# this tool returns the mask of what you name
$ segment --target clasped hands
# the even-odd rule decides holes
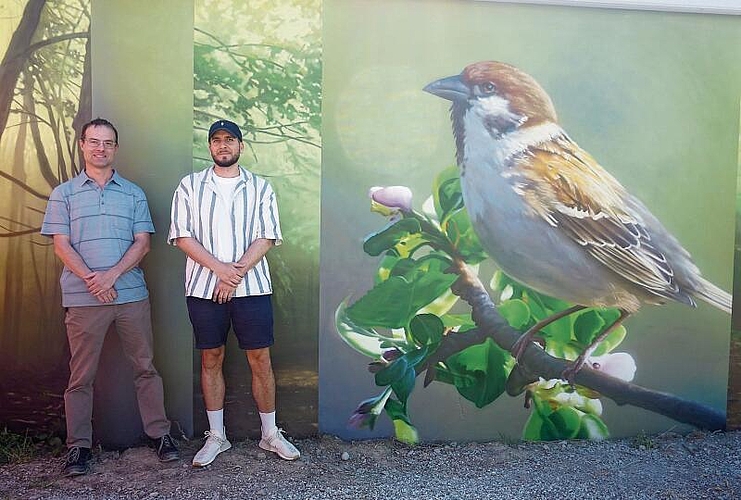
[[[117,278],[114,274],[108,271],[93,271],[83,277],[89,292],[98,299],[101,303],[112,303],[117,297],[117,293],[114,287],[115,282]]]
[[[218,278],[218,281],[212,296],[212,301],[222,304],[230,301],[233,297],[236,289],[243,279],[246,272],[245,265],[238,262],[232,262],[230,263],[223,263],[214,271]]]

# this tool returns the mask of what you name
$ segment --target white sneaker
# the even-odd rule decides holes
[[[295,460],[300,457],[300,453],[295,446],[286,439],[283,435],[284,431],[280,428],[276,428],[272,435],[266,437],[262,437],[258,446],[264,450],[276,453],[277,455],[286,460]]]
[[[221,436],[206,430],[205,435],[207,439],[204,445],[194,457],[192,463],[193,467],[203,467],[212,463],[215,459],[217,455],[231,448],[231,443],[227,440],[225,435]]]

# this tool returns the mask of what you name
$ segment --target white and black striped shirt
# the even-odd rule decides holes
[[[262,238],[275,241],[276,246],[282,243],[277,202],[273,189],[267,181],[240,166],[240,179],[236,185],[232,205],[227,206],[216,185],[212,167],[191,174],[183,178],[173,196],[168,243],[174,245],[177,238],[191,237],[199,241],[208,252],[225,262],[237,262],[254,240]],[[186,296],[211,299],[218,279],[212,271],[187,257],[186,262],[185,285]],[[263,257],[245,276],[234,296],[266,295],[273,293],[267,259]],[[216,220],[220,217],[231,217],[232,256],[219,256],[219,235],[215,234],[219,226]]]

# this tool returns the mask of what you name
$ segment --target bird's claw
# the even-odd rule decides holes
[[[522,335],[519,338],[511,347],[510,351],[516,362],[516,363],[520,364],[520,360],[532,340],[533,335],[526,332]]]
[[[572,362],[563,370],[561,374],[561,378],[569,383],[569,385],[573,387],[575,385],[574,380],[577,373],[581,370],[584,365],[586,360],[583,356],[579,356],[577,359]]]

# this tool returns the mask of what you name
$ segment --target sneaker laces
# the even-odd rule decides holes
[[[169,434],[165,434],[161,439],[159,449],[161,452],[162,448],[174,448],[175,446],[173,439]]]
[[[215,433],[213,433],[207,430],[204,434],[206,440],[213,438],[215,440],[220,444],[227,440],[225,436],[223,437]]]
[[[268,435],[268,440],[271,444],[277,440],[281,439],[283,434],[285,434],[285,431],[281,428],[276,427],[276,429],[269,437]]]
[[[66,461],[68,463],[74,463],[78,461],[80,457],[81,452],[79,447],[74,447],[69,450]]]

